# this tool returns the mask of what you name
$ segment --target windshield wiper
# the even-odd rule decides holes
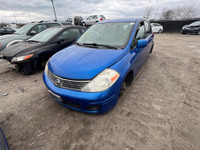
[[[119,49],[116,47],[104,44],[90,43],[81,43],[84,45],[98,46],[99,47],[100,46],[105,47],[111,49]]]
[[[78,46],[83,46],[83,44],[76,42],[75,44],[80,45]]]

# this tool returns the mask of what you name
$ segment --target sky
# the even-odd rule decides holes
[[[123,18],[140,17],[144,16],[146,8],[151,7],[154,9],[150,18],[158,18],[163,8],[173,8],[190,5],[192,4],[199,8],[200,8],[200,0],[54,0],[55,7],[58,19],[58,20],[62,21],[69,17],[77,16],[81,16],[84,18],[90,15],[101,14],[110,19]],[[0,0],[0,22],[9,22],[26,23],[34,21],[49,20],[54,20],[54,15],[51,0]],[[199,13],[200,15],[200,9],[198,9]]]

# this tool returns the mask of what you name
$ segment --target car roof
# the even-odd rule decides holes
[[[85,28],[81,26],[71,25],[65,25],[63,26],[57,26],[49,28],[47,29],[56,28],[60,28],[65,29],[73,27],[78,28]]]
[[[132,22],[136,23],[138,21],[147,20],[144,18],[133,18],[129,19],[121,19],[111,20],[107,20],[99,22],[97,22],[101,24],[102,23],[114,23],[127,22]]]

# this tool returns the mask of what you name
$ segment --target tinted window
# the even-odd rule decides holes
[[[6,28],[6,31],[13,32],[14,32],[14,30],[9,28]]]
[[[99,16],[103,19],[107,19],[102,15]]]
[[[63,38],[64,40],[71,39],[76,39],[80,34],[80,32],[78,28],[70,28],[72,29],[68,29],[64,31],[64,32],[60,34],[58,38]]]
[[[38,33],[46,29],[48,27],[44,24],[39,24],[41,25],[36,25],[36,26],[32,28],[30,32],[32,31],[36,31],[34,32]]]
[[[147,36],[151,34],[152,33],[151,30],[150,24],[146,21],[143,23],[145,24],[146,34]]]
[[[0,28],[0,31],[4,31],[5,29],[4,28]]]
[[[56,23],[52,23],[47,25],[49,26],[47,27],[51,27],[58,26],[60,25]]]
[[[97,15],[94,15],[92,19],[97,19]]]

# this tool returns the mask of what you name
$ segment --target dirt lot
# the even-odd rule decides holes
[[[42,80],[42,72],[29,76],[22,75],[9,67],[9,63],[5,62],[0,62],[0,125],[4,131],[7,137],[11,150],[63,150],[136,150],[193,150],[200,150],[200,36],[193,35],[167,34],[155,35],[155,45],[153,53],[147,61],[139,75],[134,81],[131,87],[128,88],[125,95],[119,99],[119,103],[113,110],[106,114],[102,115],[94,115],[86,114],[70,110],[60,105],[51,98]],[[2,95],[8,93],[7,97]]]

